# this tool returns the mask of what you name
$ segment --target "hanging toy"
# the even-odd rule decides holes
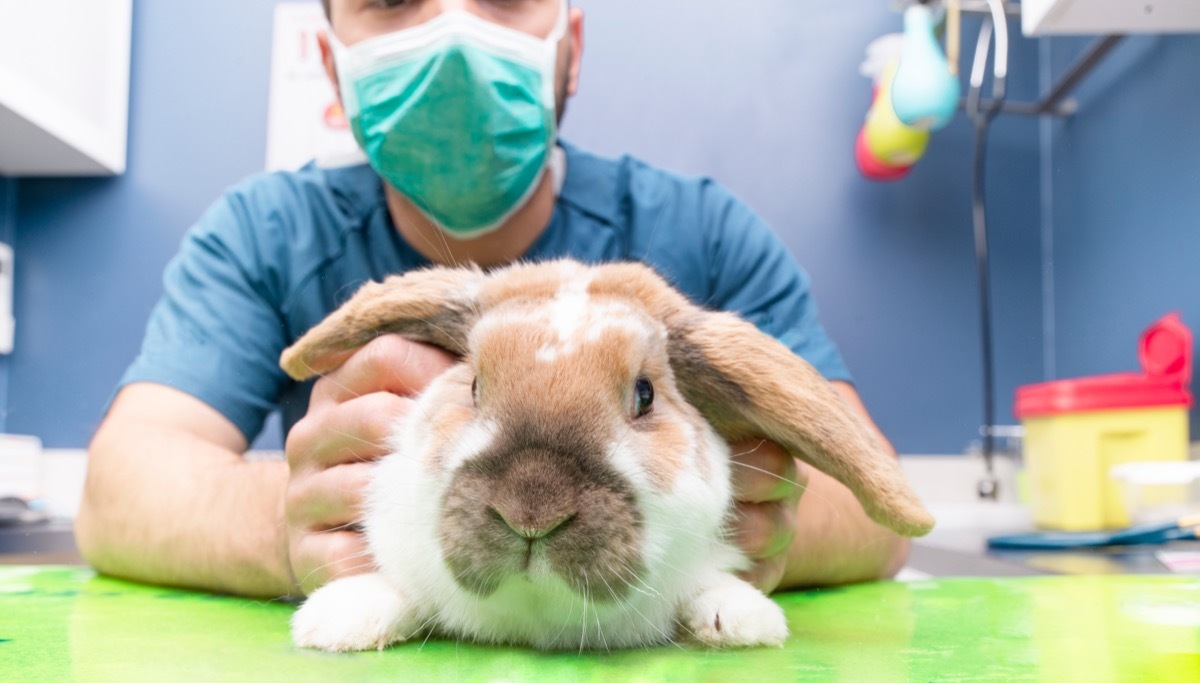
[[[943,53],[935,33],[936,24],[933,10],[927,4],[913,4],[904,10],[904,31],[899,66],[891,88],[891,103],[898,118],[906,125],[927,130],[937,130],[948,124],[957,110],[961,91],[956,73]],[[957,37],[957,3],[952,4],[951,28]]]
[[[860,130],[855,143],[855,160],[860,172],[869,179],[879,181],[889,181],[903,179],[913,166],[888,166],[873,156],[867,146],[865,138],[865,130]]]
[[[874,80],[875,88],[865,124],[860,130],[855,140],[855,159],[860,172],[869,179],[885,181],[903,178],[926,150],[930,132],[946,126],[957,112],[960,96],[957,68],[961,18],[959,0],[945,0],[946,55],[942,53],[935,31],[938,14],[931,6],[933,0],[920,0],[904,9],[904,33],[884,35],[868,44],[866,57],[858,71]]]
[[[906,126],[896,115],[888,96],[897,70],[902,41],[900,34],[889,34],[874,41],[868,46],[866,58],[860,68],[860,73],[875,80],[871,104],[864,124],[860,129],[855,142],[855,159],[860,172],[869,179],[880,181],[897,180],[904,177],[925,151],[930,134],[926,131]]]
[[[885,68],[878,86],[863,129],[865,142],[873,157],[886,165],[894,167],[912,166],[923,155],[930,137],[928,130],[912,127],[903,122],[894,109],[890,98],[885,95],[894,87],[894,79],[898,71],[898,63],[894,61]]]

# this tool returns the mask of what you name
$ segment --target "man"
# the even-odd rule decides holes
[[[279,352],[343,301],[362,282],[424,265],[473,262],[487,268],[520,259],[645,260],[699,303],[739,312],[813,363],[855,410],[870,421],[837,351],[818,324],[806,277],[760,219],[712,182],[677,178],[630,159],[605,161],[555,141],[556,122],[579,83],[583,38],[583,12],[561,0],[334,0],[326,5],[334,35],[321,38],[323,59],[371,165],[258,176],[229,192],[197,223],[165,273],[165,295],[153,314],[141,355],[129,370],[90,448],[88,479],[76,529],[80,551],[99,571],[140,580],[255,596],[307,593],[333,577],[361,571],[372,561],[355,526],[364,482],[392,426],[409,411],[413,396],[456,359],[441,351],[392,336],[377,338],[313,385],[292,384],[276,366]],[[763,589],[846,582],[892,575],[906,559],[907,542],[869,521],[848,490],[824,474],[806,469],[771,443],[734,443],[738,542],[756,561],[747,578]],[[246,461],[243,455],[271,408],[283,408],[288,462]]]

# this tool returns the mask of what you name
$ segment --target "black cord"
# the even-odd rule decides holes
[[[999,112],[1006,94],[1007,50],[1007,28],[1005,24],[1004,0],[989,0],[992,13],[982,26],[967,101],[967,110],[975,127],[974,158],[972,177],[972,211],[980,303],[983,400],[982,454],[985,462],[985,476],[978,484],[978,493],[981,498],[995,500],[998,496],[998,479],[994,471],[995,448],[995,393],[988,234],[987,236],[985,178],[987,137],[991,122]],[[987,55],[993,30],[997,31],[997,43],[993,61],[992,99],[981,109],[981,94]]]

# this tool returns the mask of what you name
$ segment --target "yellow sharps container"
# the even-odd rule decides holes
[[[1035,523],[1042,528],[1076,531],[1122,528],[1131,523],[1116,482],[1109,477],[1109,469],[1116,464],[1140,461],[1180,461],[1188,459],[1188,410],[1193,403],[1189,388],[1192,366],[1192,335],[1176,313],[1170,313],[1147,328],[1140,337],[1139,358],[1144,372],[1085,377],[1018,387],[1014,412],[1025,427],[1024,452],[1029,497]]]

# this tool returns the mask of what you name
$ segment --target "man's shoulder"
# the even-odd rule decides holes
[[[219,199],[189,231],[190,240],[221,245],[221,250],[253,263],[290,263],[302,272],[340,252],[346,240],[368,228],[386,206],[378,176],[367,165],[332,168],[323,168],[310,164],[298,170],[264,172],[253,175],[228,188]]]
[[[624,154],[614,157],[603,156],[567,143],[563,141],[562,145],[567,154],[568,166],[568,179],[574,172],[590,181],[604,180],[621,190],[639,189],[647,184],[685,188],[697,188],[715,183],[710,177],[699,175],[689,175],[669,170],[652,164],[632,154]]]
[[[622,223],[628,212],[649,209],[666,224],[668,217],[663,212],[680,213],[689,221],[714,208],[714,203],[722,203],[734,197],[710,177],[702,175],[690,175],[662,168],[630,154],[613,157],[605,157],[562,142],[567,155],[567,173],[562,192],[562,199],[613,223]]]
[[[253,175],[230,187],[225,193],[226,200],[239,205],[255,215],[293,216],[311,216],[314,211],[347,218],[365,215],[375,211],[384,201],[379,178],[370,167],[364,164],[360,165],[326,168],[311,163],[297,170],[264,172]]]
[[[258,173],[231,186],[188,231],[179,257],[216,267],[222,262],[232,262],[245,272],[272,279],[271,287],[280,300],[318,269],[347,252],[347,245],[363,238],[387,211],[378,176],[367,166],[320,168],[311,164],[299,170]]]

